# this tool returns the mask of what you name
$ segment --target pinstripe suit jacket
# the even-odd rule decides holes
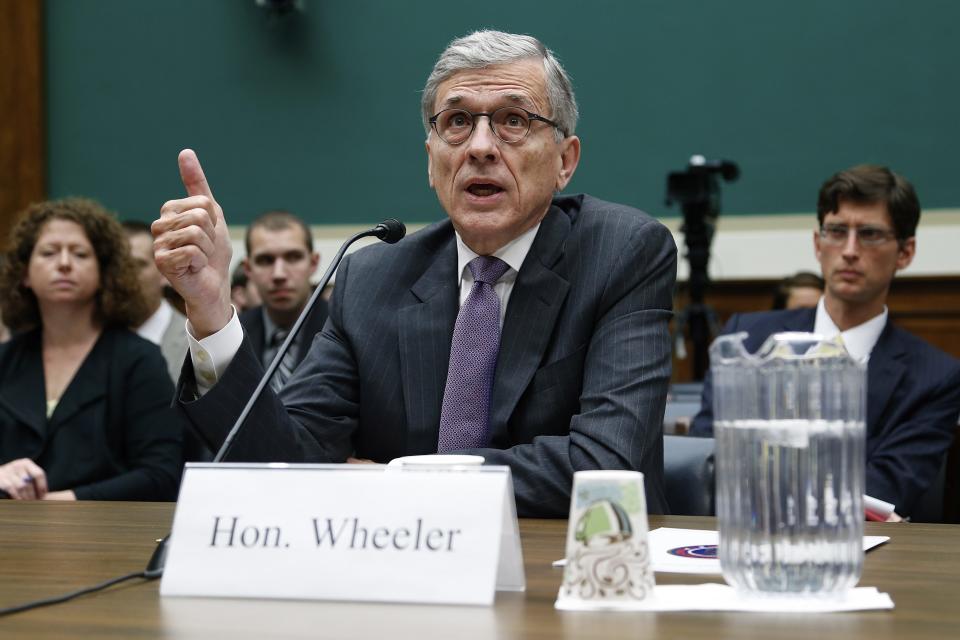
[[[468,451],[512,468],[518,512],[526,516],[567,516],[573,472],[585,469],[632,469],[644,472],[649,509],[653,513],[663,512],[662,419],[671,364],[669,331],[677,249],[667,228],[635,209],[581,195],[555,198],[517,277],[506,312],[492,396],[490,448]],[[279,399],[270,392],[261,399],[232,447],[230,460],[271,461],[342,461],[350,454],[380,462],[402,455],[436,453],[439,419],[458,301],[457,257],[453,227],[448,220],[434,224],[395,245],[373,245],[346,258],[339,270],[328,322]],[[179,403],[211,446],[221,442],[263,371],[247,339],[215,387],[201,399]]]
[[[888,321],[869,356],[867,378],[866,492],[870,495],[895,504],[900,515],[909,516],[939,471],[943,459],[953,439],[960,408],[960,362]],[[802,309],[734,315],[727,324],[722,333],[749,332],[745,345],[750,352],[756,351],[771,334],[786,331],[814,331],[816,309]],[[701,410],[692,423],[691,434],[709,436],[713,432],[712,385],[709,375],[704,384]]]

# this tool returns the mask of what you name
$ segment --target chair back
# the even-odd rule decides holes
[[[664,435],[664,469],[666,498],[671,513],[677,515],[691,515],[712,516],[715,512],[714,438]]]

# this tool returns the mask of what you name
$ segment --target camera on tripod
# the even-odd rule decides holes
[[[677,326],[678,341],[682,344],[683,331],[688,328],[693,347],[693,374],[695,380],[703,380],[708,364],[707,349],[716,323],[716,314],[704,304],[705,293],[709,282],[708,268],[710,249],[720,210],[720,178],[729,183],[738,179],[740,173],[738,165],[730,160],[707,160],[703,155],[694,155],[690,159],[686,170],[668,173],[666,205],[678,203],[683,211],[684,221],[681,230],[684,234],[687,260],[689,264],[689,305],[678,315]]]

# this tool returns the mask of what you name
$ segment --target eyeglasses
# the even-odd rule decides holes
[[[819,231],[820,236],[824,243],[835,246],[840,246],[846,243],[850,232],[854,232],[858,243],[863,247],[877,247],[896,237],[894,232],[883,228],[870,226],[854,227],[838,224],[824,224]]]
[[[450,145],[457,145],[466,141],[472,134],[478,118],[482,116],[488,117],[491,129],[498,139],[509,144],[516,144],[526,137],[534,120],[549,124],[565,134],[564,130],[556,123],[540,115],[518,107],[510,107],[498,108],[490,113],[473,113],[460,109],[449,109],[441,111],[428,120],[440,138]]]

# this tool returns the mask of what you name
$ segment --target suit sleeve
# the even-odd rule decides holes
[[[268,384],[252,409],[230,447],[224,461],[271,462],[281,460],[287,462],[343,462],[352,451],[352,437],[358,422],[358,374],[351,347],[342,330],[342,317],[337,313],[343,306],[335,301],[342,296],[342,287],[334,287],[335,304],[330,305],[328,324],[314,338],[307,355],[278,396]],[[217,383],[201,398],[195,398],[192,367],[184,367],[177,393],[176,407],[189,422],[205,445],[214,453],[218,450],[263,376],[264,370],[246,333],[241,346]],[[350,259],[348,255],[338,268],[338,279],[347,280]]]
[[[914,380],[936,380],[935,384],[929,384],[923,393],[917,393],[908,401],[895,397],[890,402],[901,404],[896,408],[904,411],[887,429],[885,434],[877,437],[877,442],[868,455],[866,463],[866,492],[870,495],[895,504],[898,514],[910,516],[923,495],[930,487],[940,470],[944,457],[954,438],[960,413],[960,367],[955,365],[945,374],[941,371],[911,371]]]
[[[175,500],[182,468],[182,424],[168,402],[173,392],[166,363],[158,349],[141,349],[138,344],[127,351],[123,346],[115,356],[108,395],[110,422],[108,429],[119,433],[118,464],[124,471],[110,478],[74,488],[77,499],[114,500]]]
[[[668,325],[672,314],[672,296],[676,273],[676,246],[667,228],[651,221],[635,230],[628,245],[615,256],[597,256],[597,263],[607,274],[601,308],[588,344],[584,365],[579,412],[570,419],[569,436],[542,436],[505,450],[489,448],[469,450],[485,457],[487,463],[511,466],[518,511],[521,516],[567,516],[574,471],[596,469],[622,469],[643,471],[649,511],[655,514],[666,510],[663,488],[662,422],[671,369],[671,344]]]

